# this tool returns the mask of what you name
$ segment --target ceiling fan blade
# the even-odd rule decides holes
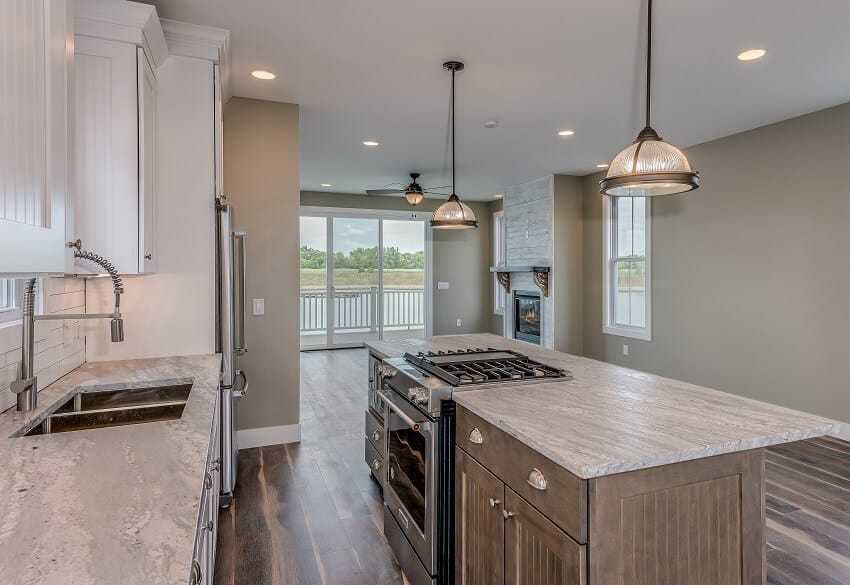
[[[427,189],[432,190],[441,189],[449,189],[453,186],[451,185],[447,185],[445,186],[429,186],[424,188]]]
[[[398,194],[406,192],[402,189],[367,189],[366,192],[367,195],[379,195]]]

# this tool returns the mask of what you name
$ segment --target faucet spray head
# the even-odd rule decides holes
[[[111,342],[124,342],[124,326],[122,318],[113,318],[111,321]]]

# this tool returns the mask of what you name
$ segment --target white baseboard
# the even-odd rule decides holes
[[[239,450],[244,449],[289,443],[300,442],[301,438],[301,424],[293,424],[291,425],[286,425],[239,430],[236,433],[236,440]]]
[[[839,430],[836,432],[831,434],[831,436],[850,442],[850,424],[839,421]]]

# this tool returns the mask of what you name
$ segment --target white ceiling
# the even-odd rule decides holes
[[[588,174],[630,142],[642,126],[644,3],[638,0],[347,0],[152,0],[161,16],[231,30],[234,95],[301,104],[301,188],[356,193],[405,179],[408,171],[421,171],[423,186],[448,184],[447,129],[450,75],[440,66],[446,59],[462,59],[468,68],[457,76],[458,153],[458,194],[468,199],[487,200],[511,185],[550,173]],[[655,0],[653,125],[665,139],[684,147],[850,101],[850,3],[845,0]],[[755,47],[768,49],[766,58],[746,63],[735,60],[739,51]],[[257,68],[277,73],[274,81],[261,81],[249,76]],[[491,117],[501,121],[497,129],[485,129],[482,123]],[[562,127],[576,130],[570,139],[555,136]],[[361,140],[380,140],[379,148],[366,149]],[[321,189],[322,182],[333,183],[333,189]]]

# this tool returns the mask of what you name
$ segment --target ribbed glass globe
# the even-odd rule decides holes
[[[641,132],[636,141],[621,151],[611,163],[605,178],[600,183],[601,192],[606,195],[639,197],[676,194],[696,189],[699,185],[699,174],[693,171],[687,158],[682,151],[670,144],[665,142],[649,127]]]
[[[437,208],[430,223],[433,228],[446,229],[478,228],[478,223],[471,208],[460,200],[456,194],[452,194],[448,200]]]

